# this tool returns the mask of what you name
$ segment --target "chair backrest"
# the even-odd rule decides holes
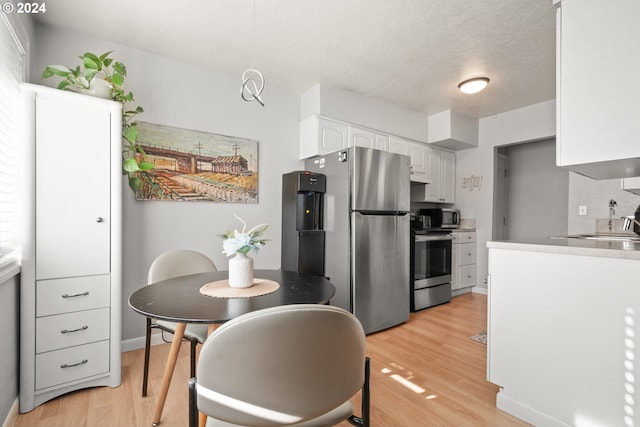
[[[198,251],[179,249],[169,251],[162,254],[157,257],[150,266],[148,274],[148,283],[152,283],[185,275],[217,271],[215,264],[206,256]]]
[[[298,304],[260,310],[237,317],[217,329],[207,340],[201,349],[197,371],[197,403],[199,411],[220,420],[245,426],[277,426],[313,419],[343,404],[362,388],[365,376],[366,338],[361,324],[352,314],[340,308],[326,305]]]

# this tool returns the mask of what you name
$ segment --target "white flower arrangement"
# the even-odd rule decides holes
[[[243,226],[241,231],[236,230],[230,231],[223,235],[223,252],[228,256],[238,253],[246,254],[251,250],[257,252],[270,239],[265,239],[261,237],[268,227],[268,224],[260,224],[245,232],[247,225],[241,218],[236,215],[234,215],[238,220],[242,222]]]

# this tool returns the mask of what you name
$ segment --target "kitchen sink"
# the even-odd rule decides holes
[[[640,242],[640,236],[631,234],[615,233],[604,233],[602,234],[582,234],[572,235],[557,237],[550,237],[553,239],[566,239],[564,238],[579,239],[595,240],[616,241]]]

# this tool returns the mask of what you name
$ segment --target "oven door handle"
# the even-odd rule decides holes
[[[415,241],[418,242],[430,241],[449,240],[453,240],[453,236],[449,234],[445,234],[447,235],[416,235],[415,237]]]

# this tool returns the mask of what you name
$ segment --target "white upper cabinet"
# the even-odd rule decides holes
[[[418,202],[455,203],[455,153],[448,151],[427,147],[426,158],[426,164],[427,172],[425,185],[416,185],[411,187],[411,201]]]
[[[637,0],[619,0],[615,2],[607,2],[600,0],[555,0],[558,5],[557,14],[557,164],[598,179],[617,178],[640,175],[640,87],[636,82],[640,72],[640,56],[638,52],[640,4]]]
[[[412,182],[419,182],[423,183],[428,182],[427,171],[427,159],[426,155],[428,148],[425,144],[394,136],[390,136],[389,143],[389,151],[409,156],[411,160],[411,173],[410,178]]]
[[[356,146],[368,148],[375,148],[376,140],[376,136],[375,132],[366,129],[360,128],[353,126],[349,126],[348,135],[349,133],[349,146]]]
[[[421,142],[383,133],[377,130],[321,116],[315,115],[300,121],[300,158],[305,159],[324,155],[348,147],[357,146],[376,149],[409,156],[411,160],[411,181],[415,183],[436,183],[429,188],[429,194],[424,201],[433,201],[443,203],[453,203],[454,199],[455,164],[455,153],[432,147],[428,144]]]
[[[389,145],[389,151],[398,154],[409,155],[409,141],[403,138],[395,136],[390,136]]]
[[[348,132],[349,136],[348,141],[348,146],[358,146],[376,149],[384,151],[389,151],[389,135],[380,134],[372,130],[350,125],[347,127],[349,128]]]
[[[317,116],[312,116],[300,122],[300,159],[304,159],[324,155],[347,147],[349,139],[349,126],[345,123]]]
[[[409,142],[408,146],[409,148],[409,155],[411,159],[411,181],[424,183],[428,182],[427,172],[427,153],[429,149],[425,144],[417,142]]]

